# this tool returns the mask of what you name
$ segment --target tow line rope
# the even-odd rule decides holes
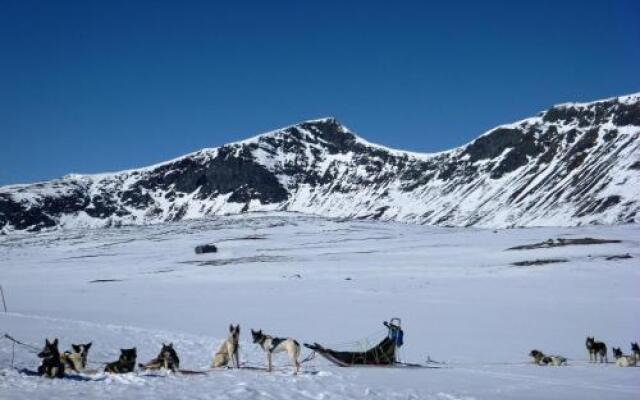
[[[40,351],[39,350],[38,348],[34,346],[20,341],[14,338],[10,335],[8,333],[4,333],[2,337],[9,340],[14,343],[20,345],[29,349],[32,353],[36,354]]]
[[[10,341],[15,345],[16,344],[24,347],[33,354],[37,354],[40,352],[39,348],[35,346],[21,341],[15,338],[7,333],[4,333],[0,338],[6,339]],[[87,364],[100,365],[105,365],[109,363],[108,361],[92,360],[94,361],[87,361]],[[12,347],[12,358],[11,363],[12,369],[14,366],[14,351]]]

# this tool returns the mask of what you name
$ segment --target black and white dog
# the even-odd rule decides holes
[[[259,344],[262,349],[267,353],[268,371],[271,372],[272,368],[272,354],[286,351],[294,366],[294,373],[296,374],[299,372],[300,366],[298,359],[300,355],[300,346],[298,342],[291,338],[277,338],[263,334],[262,330],[254,331],[252,328],[251,333],[252,333],[253,343]]]
[[[51,342],[47,339],[45,339],[45,344],[43,350],[37,356],[42,359],[42,364],[38,368],[38,374],[50,378],[64,378],[64,364],[58,349],[58,339],[56,338]]]
[[[590,362],[598,362],[598,356],[600,356],[600,362],[608,362],[607,352],[607,348],[606,344],[602,342],[596,341],[594,337],[587,337],[585,344],[588,351],[589,355]]]
[[[528,355],[533,358],[535,364],[543,366],[549,365],[558,366],[567,365],[567,360],[564,356],[554,355],[547,356],[542,352],[538,350],[534,349]]]
[[[130,349],[121,349],[121,353],[118,361],[112,362],[107,364],[105,368],[104,372],[111,373],[129,373],[134,371],[136,364],[137,355],[137,351],[135,347]]]
[[[616,361],[616,365],[620,367],[632,367],[636,366],[636,357],[634,356],[628,355],[624,355],[621,350],[622,349],[618,348],[613,347],[612,350],[614,357]]]
[[[77,372],[81,372],[85,370],[87,365],[88,353],[93,343],[91,342],[84,344],[71,344],[72,351],[65,351],[63,355],[62,354],[62,359],[66,367],[71,370]]]
[[[163,343],[161,350],[157,357],[145,364],[139,364],[139,368],[150,370],[158,370],[162,369],[169,370],[176,373],[179,369],[180,360],[173,346],[173,342],[167,345]]]

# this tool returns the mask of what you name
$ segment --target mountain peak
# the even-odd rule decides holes
[[[70,177],[61,180],[0,188],[0,232],[29,231],[60,227],[100,227],[124,224],[144,224],[255,211],[288,211],[342,218],[377,219],[451,226],[503,227],[594,224],[640,222],[640,103],[640,93],[584,104],[573,103],[555,106],[535,117],[497,127],[464,146],[436,154],[417,154],[373,144],[357,136],[334,117],[307,120],[242,141],[189,154],[157,165],[117,173]]]

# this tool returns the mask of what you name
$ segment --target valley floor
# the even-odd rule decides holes
[[[275,356],[276,371],[271,374],[255,369],[213,371],[206,375],[127,374],[122,376],[92,375],[90,381],[71,379],[52,381],[20,374],[11,367],[11,342],[0,338],[0,399],[80,398],[229,399],[497,399],[636,399],[640,390],[640,368],[619,368],[612,364],[589,364],[583,341],[588,334],[629,353],[629,342],[640,340],[640,226],[511,229],[498,231],[457,228],[439,228],[392,223],[332,220],[289,214],[259,214],[153,226],[0,236],[0,276],[9,312],[0,314],[0,334],[5,333],[41,348],[45,337],[59,337],[64,350],[72,343],[94,342],[89,357],[91,368],[100,369],[103,362],[117,360],[119,349],[137,346],[139,361],[147,361],[156,355],[162,342],[174,342],[184,369],[208,369],[213,353],[225,338],[229,322],[242,325],[241,360],[251,367],[263,367],[267,359],[251,341],[250,328],[261,328],[267,333],[342,348],[352,348],[375,343],[384,336],[383,319],[402,317],[406,344],[401,350],[402,361],[424,363],[428,358],[442,362],[439,369],[338,368],[317,357],[303,365],[303,373],[293,377],[286,356]],[[619,243],[519,250],[506,249],[556,238],[583,238],[622,239]],[[560,368],[532,366],[526,354],[534,348],[569,358],[569,366]],[[14,363],[17,368],[36,369],[39,360],[25,347],[17,346]],[[219,253],[195,255],[194,246],[215,242]],[[564,260],[532,266],[513,266],[514,261]]]

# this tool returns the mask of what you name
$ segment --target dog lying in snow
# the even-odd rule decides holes
[[[64,378],[64,363],[62,362],[58,347],[58,339],[56,338],[52,343],[46,338],[44,347],[40,353],[38,353],[38,357],[42,359],[42,364],[38,368],[37,372],[41,375],[50,378]]]
[[[81,372],[85,370],[87,365],[88,353],[93,343],[91,342],[84,344],[71,344],[72,351],[65,351],[61,357],[62,360],[67,368],[73,371],[77,372]]]
[[[535,364],[544,366],[548,365],[559,366],[566,365],[568,360],[564,357],[557,355],[552,355],[548,356],[538,350],[534,349],[528,355],[533,358]]]
[[[139,368],[150,370],[157,370],[164,369],[169,370],[176,373],[179,369],[179,365],[180,361],[176,351],[175,350],[172,342],[167,345],[163,343],[161,350],[157,357],[145,364],[139,364]]]
[[[107,364],[105,368],[104,372],[111,373],[126,373],[133,372],[135,368],[137,355],[137,351],[135,347],[130,349],[121,349],[121,353],[118,361],[112,362]]]
[[[596,341],[594,337],[587,337],[585,344],[589,354],[589,358],[590,362],[597,362],[599,355],[600,357],[600,362],[608,362],[607,352],[607,348],[606,344],[602,342]]]
[[[228,366],[240,368],[239,351],[240,325],[235,326],[231,325],[229,327],[229,336],[223,343],[213,358],[212,367],[217,368]]]
[[[614,357],[616,360],[616,365],[620,367],[629,367],[636,366],[636,356],[624,355],[622,352],[620,348],[617,348],[613,347],[612,350]]]
[[[267,353],[268,371],[271,372],[272,368],[272,354],[286,351],[294,366],[294,373],[296,374],[299,372],[300,366],[298,359],[300,355],[300,346],[298,342],[291,338],[276,338],[262,333],[262,330],[257,331],[251,330],[253,341],[253,343],[259,344],[262,349]]]

